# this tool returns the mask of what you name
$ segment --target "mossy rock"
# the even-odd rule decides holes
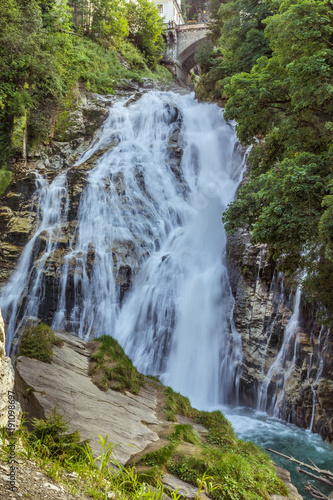
[[[59,346],[63,346],[63,341],[57,337],[52,329],[48,325],[41,323],[37,325],[27,327],[23,334],[19,351],[19,355],[24,355],[28,357],[33,358],[46,363],[51,363],[53,354],[52,347],[54,345]]]
[[[145,377],[137,371],[133,364],[117,341],[110,336],[104,335],[89,343],[92,350],[89,373],[93,381],[100,389],[105,391],[109,388],[118,391],[123,392],[127,390],[134,394],[138,394],[142,386],[143,388],[145,381]]]
[[[6,170],[0,170],[0,197],[2,197],[6,191],[9,186],[11,182],[12,174],[10,171]]]
[[[239,440],[233,430],[231,425],[220,411],[208,412],[197,410],[191,406],[188,399],[169,388],[164,388],[164,394],[166,398],[165,411],[170,419],[175,421],[182,416],[188,421],[192,420],[193,426],[189,423],[183,424],[175,423],[168,437],[170,443],[141,457],[137,465],[137,470],[146,482],[154,485],[157,479],[165,473],[170,473],[184,481],[196,486],[206,477],[206,485],[211,485],[208,492],[210,498],[218,500],[252,500],[267,499],[273,494],[288,495],[287,489],[281,480],[277,477],[275,468],[270,457],[253,443]],[[200,431],[204,425],[206,432]]]

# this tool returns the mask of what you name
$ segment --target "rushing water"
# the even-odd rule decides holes
[[[283,400],[285,392],[284,388],[287,381],[295,368],[297,349],[297,333],[299,326],[301,291],[300,285],[296,290],[293,312],[285,328],[282,344],[276,357],[269,369],[262,385],[259,390],[258,401],[258,410],[267,411],[277,417],[280,415],[279,403]],[[275,394],[269,404],[267,404],[269,387],[274,377],[276,380]],[[283,289],[281,295],[283,298]]]
[[[98,137],[77,163],[82,164],[99,150],[101,154],[88,175],[86,185],[81,195],[75,230],[69,240],[62,238],[70,226],[69,215],[70,202],[65,171],[50,183],[36,174],[36,193],[39,208],[34,235],[24,249],[15,273],[1,293],[0,304],[7,327],[7,352],[11,349],[18,328],[31,316],[38,316],[40,304],[45,297],[48,268],[62,241],[67,241],[56,274],[58,278],[58,299],[54,305],[53,328],[73,331],[83,338],[109,333],[117,338],[140,371],[160,375],[163,382],[189,397],[194,406],[207,409],[229,403],[237,405],[239,380],[242,357],[241,339],[233,322],[234,300],[230,288],[225,261],[226,238],[221,221],[221,214],[234,195],[242,175],[244,160],[239,152],[234,128],[223,119],[222,111],[216,105],[197,103],[191,95],[183,96],[157,92],[144,95],[140,100],[128,107],[122,103],[115,105]],[[277,422],[261,417],[229,413],[239,437],[254,439],[262,445],[274,435],[281,435]],[[297,295],[294,313],[286,330],[282,349],[267,378],[261,393],[261,407],[266,405],[268,385],[278,370],[292,369],[293,360],[287,357],[287,348],[297,329],[300,290]],[[129,266],[135,278],[133,287],[122,304],[117,276],[122,265]],[[289,426],[282,426],[289,436],[294,433],[298,442],[303,443],[308,434]],[[318,438],[307,439],[310,444],[306,452],[312,457],[317,445],[321,451]],[[173,153],[169,141],[177,142],[182,151]]]
[[[266,413],[246,408],[233,408],[229,406],[218,407],[226,416],[232,424],[235,431],[240,439],[253,441],[260,446],[272,449],[293,457],[299,460],[310,464],[309,457],[319,468],[324,469],[332,470],[333,454],[332,446],[321,439],[319,435],[306,431],[295,426],[277,419],[268,417]],[[292,481],[305,500],[311,500],[313,497],[303,489],[308,480],[309,480],[323,492],[327,495],[331,492],[332,488],[312,480],[305,475],[297,472],[297,465],[275,454],[271,454],[273,460],[281,466],[290,471]]]

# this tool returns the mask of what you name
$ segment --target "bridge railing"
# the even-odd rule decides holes
[[[183,27],[188,26],[202,25],[208,25],[208,23],[206,22],[201,22],[194,20],[189,20],[188,22],[181,24],[177,24],[173,21],[167,22],[164,23],[164,27],[165,25],[167,29],[174,29]]]

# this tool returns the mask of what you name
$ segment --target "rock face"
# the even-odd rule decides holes
[[[65,298],[68,311],[72,311],[76,305],[75,293],[79,294],[77,281],[84,275],[90,280],[93,267],[100,257],[92,244],[85,254],[78,252],[72,255],[72,249],[77,237],[79,203],[86,184],[87,177],[101,155],[115,147],[120,140],[116,137],[110,137],[106,144],[100,146],[89,159],[80,163],[76,160],[97,139],[94,134],[108,115],[113,104],[126,98],[128,104],[138,99],[142,94],[155,85],[152,80],[146,79],[141,86],[134,82],[122,81],[116,96],[101,96],[76,90],[71,108],[60,113],[53,127],[52,141],[41,149],[29,153],[27,164],[16,162],[13,180],[6,194],[0,201],[0,288],[6,284],[11,276],[25,245],[31,240],[39,225],[43,214],[40,208],[43,191],[40,187],[42,181],[49,184],[59,173],[66,172],[66,181],[63,187],[65,193],[57,211],[61,213],[58,226],[51,237],[48,231],[41,232],[35,240],[30,259],[41,264],[40,288],[44,290],[40,295],[38,310],[34,310],[31,314],[50,324],[53,320],[61,289],[62,268],[67,266],[68,272]],[[125,234],[124,239],[115,240],[108,252],[112,254],[114,280],[120,304],[131,285],[135,273],[148,254],[155,249],[155,241],[143,241],[143,238],[129,238]],[[119,199],[120,211],[124,213],[130,210],[143,212],[146,208],[140,205],[140,201],[128,199],[125,182],[121,175],[116,174],[105,180],[107,190],[112,185]],[[182,151],[177,141],[179,132],[176,130],[170,140],[168,149],[171,161],[171,167],[180,185],[183,181],[179,167]],[[18,308],[19,319],[31,291],[26,287]],[[144,179],[138,168],[135,174],[139,189],[145,190]],[[66,330],[73,331],[72,318],[66,317],[67,324]],[[180,120],[176,109],[174,111],[174,120]],[[148,212],[147,219],[152,216]],[[133,90],[137,91],[133,97]]]
[[[53,347],[54,356],[50,365],[37,360],[22,356],[17,359],[15,383],[15,391],[24,411],[31,417],[42,418],[48,415],[56,408],[58,413],[64,414],[65,421],[70,421],[70,431],[80,430],[82,440],[91,439],[90,444],[96,457],[100,454],[98,435],[108,436],[109,442],[117,444],[114,454],[121,464],[125,464],[150,451],[155,451],[170,443],[164,437],[172,432],[173,424],[166,420],[166,415],[162,410],[165,404],[164,396],[157,389],[155,383],[146,378],[146,384],[136,396],[130,393],[121,394],[109,388],[106,392],[100,390],[92,381],[88,374],[90,352],[86,343],[73,335],[56,333],[64,342],[63,347]],[[199,489],[170,474],[163,474],[163,484],[170,490],[178,490],[178,494],[183,494],[187,499],[196,498]],[[302,498],[290,481],[290,477],[284,469],[277,468],[278,474],[285,483],[289,492],[288,497],[272,496],[270,500],[301,500]],[[190,419],[176,415],[179,423],[193,423]],[[208,432],[201,424],[194,424],[195,431]],[[202,494],[202,499],[209,498]]]
[[[298,325],[295,332],[288,342],[284,344],[286,328],[294,310],[294,294],[285,288],[282,275],[278,275],[268,257],[267,249],[263,246],[252,246],[248,233],[240,231],[234,235],[229,236],[227,248],[230,280],[235,299],[234,318],[236,326],[242,337],[244,362],[240,386],[240,399],[243,404],[268,411],[301,427],[309,428],[322,435],[324,439],[333,440],[333,364],[332,360],[333,346],[330,331],[318,325],[315,320],[315,307],[310,304],[301,296]],[[282,369],[269,372],[280,353]],[[281,353],[282,347],[284,351],[283,357]]]
[[[13,391],[14,387],[14,372],[10,358],[5,356],[5,330],[3,321],[2,316],[0,310],[0,427],[7,426],[8,420],[8,391]],[[18,419],[16,419],[16,424],[19,424]]]
[[[158,424],[155,412],[157,401],[154,389],[150,387],[141,390],[140,395],[136,396],[129,393],[123,394],[110,390],[103,392],[93,383],[88,375],[90,353],[86,350],[85,343],[76,337],[69,334],[56,334],[64,340],[64,347],[54,348],[54,356],[51,364],[47,364],[40,361],[23,356],[18,358],[16,368],[15,391],[23,409],[31,416],[38,418],[43,418],[51,413],[57,405],[58,412],[64,412],[71,425],[72,430],[79,430],[83,440],[90,439],[92,448],[97,455],[99,451],[98,434],[108,435],[109,441],[117,445],[114,452],[118,460],[124,465],[131,456],[141,451],[150,443],[158,440],[158,435],[149,429],[146,424]]]
[[[117,100],[114,96],[99,96],[95,94],[85,93],[77,88],[74,92],[71,110],[60,112],[54,124],[50,143],[42,146],[37,150],[29,151],[27,164],[17,161],[13,166],[13,181],[0,202],[0,288],[6,283],[11,275],[23,248],[34,232],[39,215],[38,199],[36,195],[36,190],[39,176],[52,180],[61,171],[69,169],[70,187],[73,194],[72,211],[75,210],[87,171],[91,166],[85,165],[80,169],[72,166],[86,148],[93,137],[94,133],[106,118],[110,105]],[[36,258],[38,255],[38,248],[36,248]]]

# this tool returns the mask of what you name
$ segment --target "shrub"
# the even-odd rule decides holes
[[[37,325],[27,327],[23,334],[19,351],[19,355],[24,355],[28,357],[37,359],[43,362],[51,363],[53,353],[52,349],[52,345],[62,346],[63,342],[61,339],[57,338],[53,330],[46,324],[41,323]]]

